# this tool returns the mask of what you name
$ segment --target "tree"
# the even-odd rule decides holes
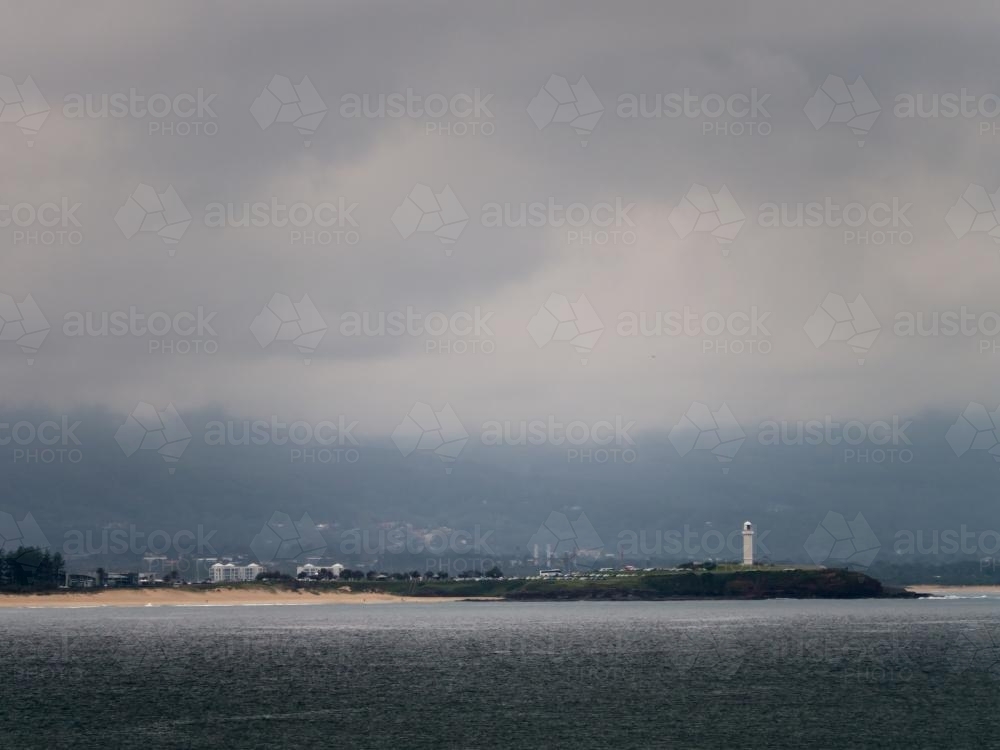
[[[97,581],[97,586],[102,588],[105,584],[106,580],[106,572],[103,567],[99,567],[96,571]]]
[[[65,562],[60,552],[55,552],[52,558],[52,564],[54,580],[55,584],[61,584],[65,579]]]
[[[63,585],[65,578],[65,563],[60,553],[51,553],[46,549],[34,547],[20,547],[5,553],[0,549],[0,585],[34,589],[49,589]]]
[[[495,579],[503,577],[503,573],[499,566],[495,565],[485,573],[486,577]]]

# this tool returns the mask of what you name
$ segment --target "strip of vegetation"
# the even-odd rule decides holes
[[[350,590],[411,596],[483,598],[489,597],[526,601],[565,600],[614,600],[713,599],[829,598],[834,599],[873,598],[916,598],[917,594],[883,586],[878,580],[864,574],[841,569],[759,569],[711,571],[663,571],[601,578],[573,577],[554,579],[476,579],[352,581],[286,582],[296,588],[319,591],[346,588]]]
[[[527,601],[576,600],[617,600],[821,598],[842,599],[867,598],[912,598],[920,595],[885,586],[877,578],[843,569],[756,567],[750,568],[729,564],[696,567],[692,564],[674,570],[627,571],[549,578],[505,578],[497,567],[478,577],[448,578],[446,573],[381,574],[344,570],[340,578],[325,576],[318,579],[301,580],[276,571],[263,572],[254,583],[185,584],[184,589],[193,591],[235,587],[241,590],[321,592],[341,590],[418,597],[487,598]],[[47,551],[23,548],[11,553],[0,553],[0,593],[59,593],[66,577],[64,561],[58,553],[50,555]],[[108,585],[101,570],[97,587],[75,590],[81,593],[97,593]],[[175,581],[167,581],[158,585],[181,585]]]

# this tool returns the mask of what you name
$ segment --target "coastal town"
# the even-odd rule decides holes
[[[149,555],[142,558],[142,570],[115,571],[99,567],[92,572],[70,572],[60,554],[50,555],[47,550],[22,549],[0,557],[0,590],[83,590],[176,587],[209,587],[267,583],[306,586],[326,583],[405,584],[411,585],[450,582],[500,582],[561,581],[582,583],[680,573],[771,569],[775,566],[755,562],[754,526],[749,520],[742,524],[742,559],[733,561],[691,561],[665,567],[641,567],[621,561],[617,565],[596,556],[563,556],[561,567],[554,547],[533,545],[531,557],[525,560],[511,559],[506,571],[497,564],[444,571],[439,563],[432,569],[391,570],[384,571],[373,565],[349,567],[340,562],[319,556],[267,566],[255,560],[237,557],[202,557],[191,560]],[[801,566],[785,569],[785,572],[806,569]]]

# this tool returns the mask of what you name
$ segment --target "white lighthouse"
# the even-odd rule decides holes
[[[743,536],[743,566],[752,566],[754,563],[754,532],[752,523],[746,520],[743,525],[742,538]]]

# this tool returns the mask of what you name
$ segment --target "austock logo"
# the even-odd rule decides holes
[[[214,135],[218,133],[217,117],[211,105],[217,94],[206,94],[204,88],[198,88],[195,94],[183,93],[174,96],[158,93],[147,96],[132,88],[127,92],[118,92],[111,94],[71,93],[64,97],[63,116],[68,119],[88,118],[95,119],[130,117],[139,120],[150,118],[147,134],[166,136]]]
[[[83,241],[82,225],[75,214],[82,204],[62,196],[58,202],[52,201],[36,204],[25,202],[12,203],[0,205],[0,228],[14,227],[11,235],[13,246],[79,246]]]
[[[58,463],[80,464],[84,456],[79,446],[83,444],[74,432],[80,427],[81,421],[77,420],[70,424],[68,416],[62,416],[60,421],[48,420],[37,422],[22,420],[12,423],[0,422],[0,446],[14,444],[13,455],[13,463],[46,465]]]
[[[1000,626],[993,622],[979,622],[968,625],[955,639],[947,651],[947,656],[952,672],[959,675],[986,674],[994,680],[1000,682]]]
[[[636,203],[626,203],[619,195],[613,201],[605,201],[588,204],[582,202],[564,203],[551,196],[544,201],[539,200],[519,203],[490,201],[484,204],[481,210],[481,225],[488,228],[549,227],[562,228],[567,226],[579,229],[591,225],[598,228],[621,227],[636,228],[629,214],[635,207]]]
[[[147,353],[172,354],[215,354],[218,350],[218,336],[211,324],[216,312],[206,312],[203,306],[198,306],[195,311],[184,311],[172,314],[158,311],[150,313],[141,312],[133,305],[127,310],[92,312],[71,311],[64,314],[62,332],[65,337],[93,337],[97,338],[129,336],[148,339]]]
[[[352,431],[359,426],[356,420],[349,421],[344,415],[337,416],[336,421],[328,419],[312,423],[304,420],[286,421],[272,414],[270,419],[211,421],[205,424],[204,443],[210,446],[289,446],[289,461],[294,464],[323,464],[356,463],[360,459],[359,442]]]
[[[694,450],[703,450],[710,451],[720,463],[727,464],[732,462],[743,443],[746,436],[727,404],[723,403],[717,411],[713,411],[705,404],[694,401],[678,423],[672,427],[668,436],[670,441],[680,456],[684,457]],[[723,466],[723,474],[728,474],[730,468]]]
[[[46,554],[50,554],[51,546],[30,512],[25,515],[21,522],[17,522],[11,514],[4,512],[0,512],[0,552],[8,556],[14,556],[13,563],[23,573],[29,573],[38,568]]]
[[[410,87],[404,92],[396,92],[388,94],[346,94],[341,97],[340,116],[344,118],[363,118],[372,119],[391,118],[396,119],[405,117],[424,121],[425,134],[452,135],[493,135],[495,131],[494,116],[488,105],[493,94],[483,95],[477,86],[472,95],[459,93],[449,97],[435,93],[427,95],[418,94]],[[445,121],[446,116],[455,121]]]
[[[25,515],[21,522],[17,522],[10,513],[0,512],[0,552],[11,554],[16,552],[20,549],[32,548],[45,550],[51,548],[48,541],[30,512]],[[27,558],[25,562],[31,562]]]
[[[814,128],[818,130],[829,123],[842,123],[849,127],[858,139],[858,146],[863,148],[868,133],[880,113],[881,108],[865,81],[859,76],[853,84],[848,84],[841,78],[830,74],[804,106],[805,113]]]
[[[898,245],[908,246],[913,244],[912,225],[907,215],[914,203],[901,201],[896,195],[889,202],[883,201],[864,203],[856,201],[842,204],[827,196],[821,201],[782,203],[768,202],[759,206],[757,221],[759,226],[767,228],[837,228],[844,227],[842,236],[845,245],[871,246]]]
[[[564,342],[572,346],[581,356],[581,364],[586,365],[588,361],[587,356],[592,352],[604,330],[604,325],[586,296],[582,294],[576,302],[571,302],[564,295],[553,293],[529,321],[527,329],[538,348],[542,348],[553,342]]]
[[[568,124],[580,138],[581,145],[586,146],[590,135],[603,114],[604,108],[594,91],[585,77],[581,76],[576,84],[570,84],[566,78],[553,74],[530,102],[526,110],[539,131],[553,124]]]
[[[981,185],[971,184],[946,214],[945,221],[957,239],[961,239],[968,233],[984,233],[990,236],[996,244],[1000,244],[1000,189],[991,194]]]
[[[327,113],[327,107],[307,76],[304,76],[299,84],[293,84],[287,77],[275,75],[251,105],[250,112],[263,131],[276,123],[291,123],[305,138],[304,143],[306,147],[310,146],[312,137]]]
[[[604,544],[585,513],[581,511],[578,517],[572,521],[563,513],[552,511],[528,542],[528,549],[545,550],[546,564],[563,559],[570,559],[572,566],[589,568],[597,567],[604,548]]]
[[[393,213],[391,221],[404,240],[416,233],[433,233],[445,246],[445,254],[450,257],[454,245],[463,231],[470,218],[449,185],[445,185],[441,193],[436,193],[427,185],[417,184]]]
[[[827,414],[821,419],[798,420],[794,422],[769,420],[759,424],[757,439],[762,446],[843,446],[843,462],[884,464],[882,463],[911,463],[914,457],[907,431],[911,427],[912,421],[901,422],[899,415],[893,415],[891,421],[879,420],[867,423],[858,420],[840,421]]]
[[[771,132],[770,116],[764,105],[771,94],[759,96],[757,88],[752,88],[749,95],[740,93],[730,95],[726,97],[713,93],[702,95],[692,93],[688,87],[683,92],[647,94],[626,93],[618,97],[617,115],[622,118],[681,118],[701,120],[703,135],[740,136],[747,135],[768,136]]]
[[[544,419],[513,421],[490,420],[482,424],[480,439],[483,444],[488,446],[505,445],[509,446],[538,445],[566,446],[568,463],[620,463],[631,464],[637,460],[634,441],[629,433],[635,426],[635,420],[626,422],[619,414],[613,421],[603,420],[590,423],[578,420],[565,423],[551,415]]]
[[[116,432],[115,438],[125,455],[130,458],[138,450],[153,450],[159,453],[166,463],[171,464],[177,463],[189,443],[192,436],[172,403],[162,411],[157,411],[154,405],[140,401]],[[176,470],[172,466],[167,469],[171,475]]]
[[[804,330],[817,350],[829,342],[845,342],[858,357],[858,364],[863,365],[865,361],[864,356],[872,346],[882,327],[868,304],[860,294],[853,302],[848,302],[840,295],[830,293],[803,326]]]
[[[946,439],[957,456],[961,456],[970,450],[982,450],[988,452],[996,463],[1000,463],[1000,406],[991,413],[981,403],[971,402],[946,433]]]
[[[872,564],[880,549],[880,542],[863,515],[859,512],[853,520],[847,520],[842,514],[830,511],[804,543],[805,550],[815,564],[831,564],[865,570]]]
[[[718,193],[713,193],[706,187],[696,183],[687,192],[680,202],[670,213],[668,220],[682,241],[695,231],[709,233],[723,248],[723,255],[728,255],[730,245],[744,224],[746,217],[727,187],[723,185]]]
[[[977,123],[978,135],[996,137],[1000,132],[1000,125],[995,121],[1000,113],[1000,96],[994,93],[980,95],[970,94],[964,86],[958,93],[951,92],[926,94],[923,92],[898,94],[895,98],[893,112],[895,117],[905,119],[934,119],[941,118],[952,119],[959,117],[969,120],[976,117],[983,118]]]
[[[266,348],[275,341],[290,342],[305,356],[304,362],[307,366],[312,361],[309,357],[316,349],[326,333],[328,326],[307,294],[303,294],[302,299],[294,304],[288,295],[275,293],[251,324],[250,329],[261,348]]]
[[[299,560],[307,556],[321,556],[326,551],[327,543],[320,530],[313,522],[308,513],[303,513],[299,521],[294,522],[288,514],[276,511],[262,527],[260,532],[252,539],[250,547],[257,559],[264,565]]]
[[[451,475],[452,467],[448,465],[454,462],[466,445],[469,436],[457,415],[448,403],[439,411],[435,411],[431,405],[418,401],[394,430],[391,437],[401,454],[406,457],[415,451],[428,451],[434,453],[446,466],[446,473]]]
[[[748,312],[733,312],[725,315],[716,311],[700,313],[685,305],[683,310],[623,312],[619,314],[616,335],[624,337],[687,337],[701,340],[701,353],[724,354],[770,354],[772,350],[771,333],[766,324],[771,312],[767,310],[761,313],[755,304]]]
[[[27,361],[29,365],[34,364],[34,356],[44,341],[50,329],[49,323],[29,293],[19,304],[11,295],[0,293],[0,342],[9,341],[14,342],[28,357]]]
[[[680,557],[686,560],[695,560],[705,558],[716,558],[724,554],[733,558],[741,558],[744,542],[742,529],[738,528],[726,534],[717,529],[693,529],[686,523],[682,529],[627,530],[619,531],[616,548],[620,556],[629,559],[641,559],[653,557]],[[771,531],[756,530],[753,539],[755,559],[769,558],[771,553],[765,542]]]
[[[325,201],[313,204],[301,201],[288,204],[273,196],[266,201],[235,203],[210,202],[205,206],[204,225],[210,228],[288,228],[288,240],[291,244],[320,246],[357,245],[360,241],[359,223],[353,215],[359,204],[341,196],[332,201]]]
[[[485,312],[477,305],[471,312],[461,311],[449,314],[438,312],[422,313],[409,306],[404,310],[368,312],[346,312],[341,315],[339,333],[345,337],[409,337],[425,339],[424,352],[439,354],[493,354],[495,350],[495,335],[489,324],[494,312]]]
[[[159,194],[151,186],[141,183],[129,197],[115,215],[115,221],[127,240],[139,233],[156,233],[168,247],[168,253],[172,257],[176,250],[176,246],[190,225],[192,218],[173,186],[169,185],[165,192]]]
[[[0,74],[0,123],[14,123],[28,139],[27,143],[29,147],[34,146],[34,139],[49,114],[50,108],[42,94],[30,76],[26,77],[23,83],[18,86],[12,78]]]

